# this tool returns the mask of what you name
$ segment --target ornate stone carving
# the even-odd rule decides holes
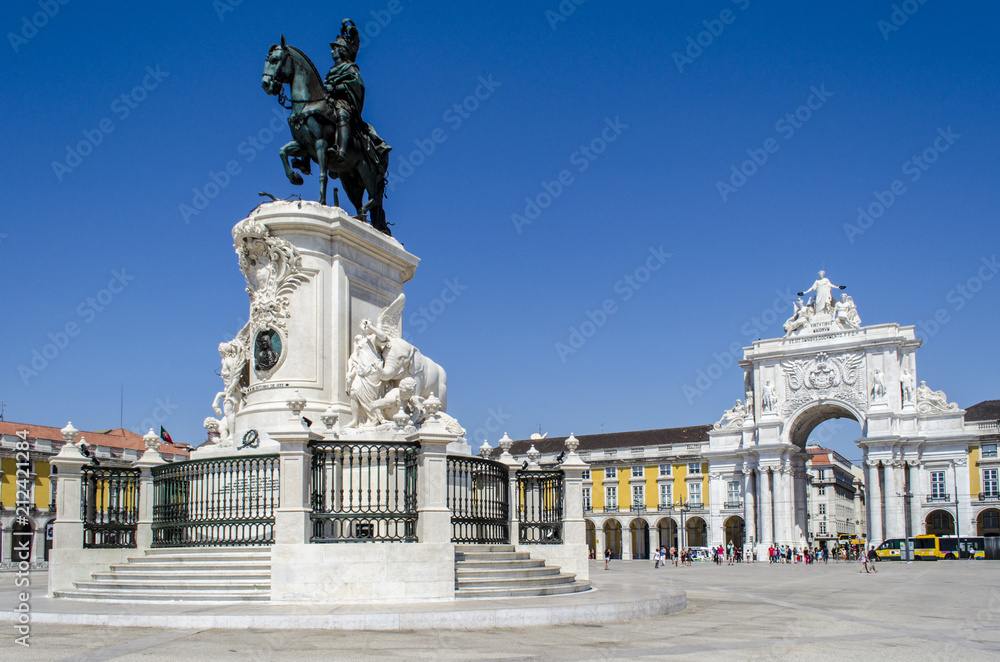
[[[743,421],[747,412],[746,408],[738,398],[734,407],[725,411],[721,419],[714,424],[714,429],[719,430],[740,429],[743,425]]]
[[[871,376],[872,385],[870,391],[873,403],[876,403],[885,401],[887,393],[887,389],[883,372],[879,369],[875,369]]]
[[[905,369],[901,372],[900,384],[902,399],[902,403],[904,406],[913,404],[914,400],[914,389],[913,376]]]
[[[815,298],[804,304],[800,298],[795,302],[793,315],[784,324],[785,337],[804,335],[814,333],[860,328],[861,321],[852,297],[843,293],[839,301],[835,301],[832,295],[833,289],[845,289],[845,286],[835,286],[825,276],[825,271],[819,271],[819,277],[810,288],[797,294],[801,297],[811,292],[815,292]]]
[[[220,375],[224,383],[223,390],[217,393],[211,407],[219,417],[217,431],[222,446],[232,445],[231,433],[234,428],[236,414],[243,406],[249,381],[249,322],[232,341],[221,343],[218,348],[221,359]]]
[[[272,236],[265,225],[252,219],[246,219],[235,226],[233,230],[234,245],[239,259],[239,264],[247,283],[246,290],[251,299],[250,322],[250,337],[256,336],[257,331],[268,328],[285,331],[289,305],[288,295],[299,285],[307,280],[307,276],[302,273],[301,258],[296,248],[286,240]]]
[[[774,383],[768,380],[764,384],[762,391],[762,405],[761,407],[762,413],[770,413],[775,411],[778,400]]]
[[[837,399],[852,405],[863,412],[868,410],[868,395],[863,384],[861,367],[864,361],[864,354],[860,352],[829,356],[826,352],[822,352],[812,359],[800,359],[782,362],[781,366],[785,374],[788,398],[785,400],[782,411],[785,416],[807,403],[822,399]]]
[[[953,460],[955,467],[963,467],[967,466],[968,462],[967,461],[967,457],[958,457]]]
[[[921,413],[942,412],[952,412],[960,410],[957,403],[948,403],[947,397],[943,391],[933,391],[927,386],[925,381],[921,381],[916,390],[917,411]]]

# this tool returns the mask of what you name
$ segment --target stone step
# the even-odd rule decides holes
[[[456,591],[455,597],[460,599],[481,598],[528,597],[559,595],[576,593],[591,590],[588,582],[572,582],[574,583],[542,587],[520,588],[502,588],[472,589]]]
[[[149,590],[139,593],[130,590],[116,589],[87,590],[65,591],[55,592],[54,597],[61,598],[127,602],[151,602],[164,601],[168,602],[183,601],[214,602],[223,602],[270,601],[270,591],[182,591],[178,590],[162,591]]]
[[[486,569],[458,567],[456,569],[456,576],[460,579],[489,578],[523,578],[544,577],[558,575],[561,570],[557,567],[553,567],[542,565],[536,567],[522,568],[499,567]]]
[[[129,581],[138,580],[142,581],[171,580],[177,581],[184,580],[215,580],[224,582],[231,578],[262,580],[269,581],[271,574],[269,568],[242,571],[236,574],[221,572],[217,569],[200,571],[147,569],[142,569],[123,567],[113,569],[109,572],[93,573],[92,577],[96,581]]]
[[[544,561],[533,559],[525,559],[521,560],[486,560],[464,561],[456,561],[456,568],[474,568],[481,569],[510,568],[532,568],[545,566]]]
[[[476,553],[491,552],[511,552],[515,551],[515,546],[510,544],[497,544],[493,545],[475,544],[456,544],[456,552],[472,552]]]
[[[229,554],[231,553],[242,554],[262,553],[270,555],[271,546],[226,546],[204,547],[170,547],[152,548],[144,551],[145,555],[150,556],[167,555],[181,553],[186,555],[191,554],[203,554],[207,555],[218,554]]]
[[[456,562],[467,561],[488,561],[511,560],[526,560],[531,558],[529,552],[515,552],[456,552]]]
[[[205,580],[183,580],[179,581],[155,580],[93,580],[74,582],[77,590],[104,590],[153,591],[187,591],[199,589],[211,592],[218,592],[255,590],[270,591],[270,580],[231,578],[222,579],[214,578]]]
[[[222,563],[231,562],[269,561],[271,557],[269,551],[243,554],[217,554],[213,555],[205,554],[180,554],[176,553],[170,554],[129,557],[129,563],[155,563],[178,562]]]
[[[511,577],[480,579],[458,579],[457,584],[458,590],[471,589],[485,589],[494,588],[498,589],[509,588],[517,588],[546,587],[564,584],[571,584],[575,582],[575,574],[561,574],[538,578],[525,578]]]
[[[214,571],[218,573],[225,572],[259,571],[270,569],[270,559],[251,562],[212,563],[204,562],[189,562],[175,561],[160,563],[142,563],[132,562],[125,564],[115,564],[110,567],[112,571],[136,569],[146,571],[157,570],[182,572],[187,571]]]

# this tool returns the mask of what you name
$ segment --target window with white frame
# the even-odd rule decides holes
[[[818,496],[825,496],[825,486],[820,486],[817,488],[817,492]]]
[[[983,488],[984,496],[991,497],[997,497],[998,495],[998,473],[998,469],[985,469],[983,472]]]
[[[727,505],[738,505],[740,502],[741,491],[740,487],[740,483],[737,479],[736,481],[728,481],[727,486]]]
[[[582,471],[582,480],[590,480],[591,478],[590,471],[589,469]]]
[[[981,456],[984,458],[998,458],[998,444],[983,444],[981,451]]]
[[[823,521],[818,523],[818,534],[824,536],[827,534],[827,526],[825,521]]]
[[[643,466],[631,466],[631,476],[634,478],[641,478],[643,475]]]
[[[688,465],[688,474],[691,475],[697,474],[701,474],[701,462],[689,462]]]
[[[635,508],[643,507],[645,503],[644,490],[644,485],[640,484],[632,485],[632,507]]]
[[[944,500],[947,496],[946,475],[944,471],[932,471],[930,475],[931,479],[931,498],[938,500]]]
[[[659,476],[670,476],[672,473],[670,464],[659,464]]]
[[[664,483],[659,486],[659,500],[661,506],[672,506],[672,485],[668,483]]]
[[[606,486],[606,497],[605,501],[607,509],[617,509],[618,503],[617,486]]]
[[[700,482],[692,482],[688,484],[688,488],[689,504],[702,504],[702,486]]]
[[[826,515],[826,504],[820,503],[822,504],[818,504],[818,514],[821,515]]]
[[[612,466],[613,467],[605,467],[605,479],[617,479],[617,468]]]
[[[583,507],[585,511],[592,511],[591,487],[584,487],[582,490]]]

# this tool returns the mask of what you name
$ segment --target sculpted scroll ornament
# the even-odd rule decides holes
[[[267,226],[252,219],[248,219],[233,227],[234,243],[240,266],[247,283],[246,289],[251,301],[250,321],[251,337],[260,329],[271,328],[285,331],[288,314],[288,294],[308,278],[302,271],[302,260],[295,247],[286,240],[271,236]]]
[[[786,415],[807,403],[820,399],[837,399],[853,405],[863,412],[868,410],[868,395],[864,387],[862,366],[864,361],[864,354],[859,352],[848,354],[830,356],[822,352],[812,359],[800,359],[782,362],[781,366],[786,378],[788,396],[783,403],[782,413]]]

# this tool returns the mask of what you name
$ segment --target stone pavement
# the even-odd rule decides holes
[[[1000,654],[1000,563],[963,561],[913,564],[878,563],[879,574],[858,574],[856,564],[769,566],[763,563],[720,567],[709,564],[654,570],[649,562],[616,562],[608,572],[594,562],[591,582],[602,591],[630,593],[652,586],[677,587],[687,591],[687,609],[679,613],[617,623],[456,630],[442,629],[381,631],[279,630],[256,629],[240,630],[177,628],[166,617],[161,628],[116,628],[34,623],[28,649],[16,645],[13,623],[0,623],[0,659],[35,660],[173,660],[177,659],[306,660],[591,660],[680,659],[685,660],[826,659],[849,660],[996,660]],[[14,580],[0,577],[1,590],[10,591]],[[32,584],[42,585],[43,576],[35,576]]]

